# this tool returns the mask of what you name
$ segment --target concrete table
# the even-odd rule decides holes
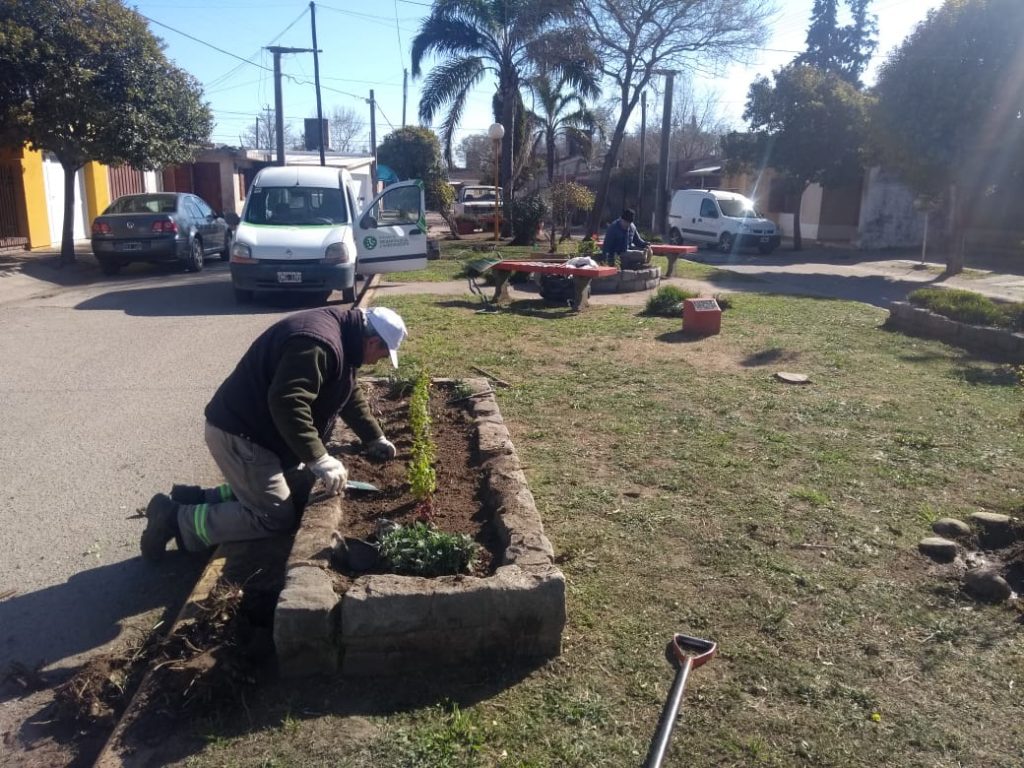
[[[574,298],[572,304],[573,310],[580,310],[588,305],[589,288],[593,278],[610,276],[618,273],[618,268],[605,266],[593,267],[573,267],[541,261],[524,261],[506,260],[495,264],[490,268],[496,272],[494,302],[499,305],[511,302],[509,279],[513,272],[520,272],[559,275],[571,277],[574,285]]]

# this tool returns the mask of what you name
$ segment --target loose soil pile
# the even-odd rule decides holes
[[[467,534],[481,546],[473,576],[491,575],[501,562],[502,545],[482,504],[479,491],[482,469],[478,453],[475,426],[463,392],[448,383],[436,383],[431,386],[430,398],[431,430],[435,445],[437,490],[434,495],[430,522],[442,532]],[[417,500],[411,495],[406,477],[412,439],[408,416],[408,400],[405,394],[393,395],[385,383],[366,387],[367,398],[385,433],[398,449],[397,459],[385,463],[375,462],[358,452],[361,448],[352,433],[339,422],[330,449],[342,451],[350,479],[369,482],[381,489],[381,493],[348,493],[343,503],[343,535],[368,540],[374,537],[381,519],[409,526],[420,518]],[[336,578],[336,589],[342,593],[360,573],[345,571]],[[367,573],[384,573],[383,567],[378,566]]]

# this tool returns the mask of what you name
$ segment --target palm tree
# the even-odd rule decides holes
[[[557,141],[561,138],[571,136],[583,146],[590,146],[592,132],[599,126],[596,118],[587,105],[585,99],[596,97],[600,92],[595,78],[591,75],[574,88],[563,72],[555,81],[549,72],[543,71],[529,81],[529,86],[535,98],[535,108],[529,113],[537,128],[537,138],[545,143],[547,176],[549,185],[554,182],[554,172],[557,161]]]
[[[489,74],[496,78],[497,95],[502,108],[501,120],[507,139],[502,142],[501,181],[504,191],[505,218],[508,222],[512,195],[514,116],[522,84],[544,65],[566,76],[570,85],[577,86],[587,78],[591,63],[581,24],[571,29],[567,23],[573,17],[574,0],[435,0],[430,14],[423,22],[412,44],[413,78],[421,76],[421,64],[428,54],[434,54],[439,60],[427,77],[419,105],[419,118],[427,124],[446,106],[447,112],[440,126],[440,136],[446,160],[451,164],[453,135],[461,120],[468,94]]]

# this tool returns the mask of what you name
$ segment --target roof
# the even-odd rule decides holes
[[[711,166],[690,170],[683,175],[687,176],[696,176],[717,174],[721,172],[722,168],[720,164],[715,166]]]
[[[352,171],[368,171],[374,159],[371,155],[350,155],[331,153],[325,153],[325,163],[326,167],[346,168]],[[286,151],[285,157],[288,166],[320,166],[319,152]],[[246,159],[258,161],[273,161],[273,153],[262,149],[248,149],[240,151]]]
[[[259,179],[261,185],[284,187],[291,187],[300,185],[333,188],[339,187],[339,168],[331,167],[285,165],[287,166],[271,166],[260,170]]]

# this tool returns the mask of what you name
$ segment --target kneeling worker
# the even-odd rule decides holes
[[[143,558],[159,561],[172,538],[185,550],[202,551],[224,542],[258,539],[286,532],[294,527],[297,514],[284,473],[304,462],[330,493],[340,492],[348,477],[343,463],[329,454],[324,446],[339,414],[362,441],[370,457],[388,461],[396,456],[396,448],[384,435],[357,382],[358,369],[389,356],[397,368],[397,351],[407,332],[402,318],[389,308],[351,309],[328,307],[298,312],[272,325],[256,339],[206,407],[205,442],[228,483],[213,489],[177,485],[170,494],[155,494],[146,508],[147,525],[140,540]]]

